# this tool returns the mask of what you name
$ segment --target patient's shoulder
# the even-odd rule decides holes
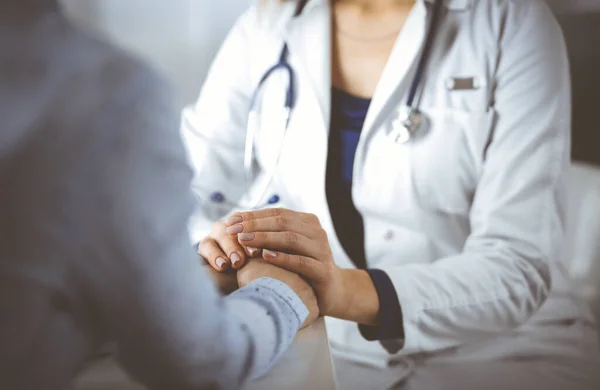
[[[78,122],[88,122],[96,127],[106,121],[106,115],[112,116],[112,122],[126,118],[125,111],[131,111],[131,105],[160,100],[173,104],[172,90],[163,77],[147,63],[118,47],[83,31],[73,28],[68,39],[69,44],[62,47],[62,57],[72,59],[65,65],[68,71],[56,93],[56,103],[52,111],[61,113],[66,117],[79,114]],[[85,131],[83,127],[79,126],[80,131]]]
[[[131,88],[141,84],[148,88],[157,90],[168,89],[166,83],[152,67],[140,59],[118,47],[81,31],[76,30],[71,41],[72,45],[66,49],[73,54],[65,53],[67,56],[72,55],[75,60],[71,67],[71,74],[67,81],[80,89],[86,88],[86,94],[96,94],[99,99],[112,98],[121,95],[127,91],[131,92]]]
[[[52,137],[62,140],[59,148],[54,150],[58,153],[71,154],[77,149],[90,152],[110,149],[111,142],[126,139],[138,139],[159,126],[163,126],[165,131],[178,132],[178,114],[175,108],[173,95],[170,87],[159,74],[148,65],[123,50],[78,29],[72,28],[64,36],[54,55],[61,58],[49,60],[63,65],[63,72],[55,80],[37,124],[37,133],[52,133]]]

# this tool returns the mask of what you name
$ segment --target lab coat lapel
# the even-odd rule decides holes
[[[395,108],[405,103],[406,96],[418,61],[425,42],[429,17],[428,10],[437,0],[418,0],[397,40],[377,87],[362,131],[367,134],[375,128],[378,120],[391,114],[390,110],[385,108]],[[470,9],[473,0],[445,0],[444,5],[449,11],[455,12],[466,11]],[[400,88],[407,93],[393,95],[398,92]]]
[[[390,114],[389,109],[386,109],[390,103],[394,109],[399,106],[398,98],[404,104],[405,94],[393,96],[398,90],[401,85],[408,93],[409,85],[411,78],[414,68],[423,47],[426,33],[427,15],[427,10],[424,3],[420,1],[415,6],[408,18],[402,31],[398,38],[383,72],[373,97],[369,111],[363,128],[363,132],[365,136],[372,131],[376,123],[381,116]]]
[[[324,185],[326,176],[326,168],[331,102],[331,11],[328,0],[310,0],[302,14],[289,22],[284,40],[288,43],[290,64],[295,68],[297,80],[301,78],[303,82],[297,82],[301,98],[298,102],[303,105],[296,110],[304,115],[295,122],[302,133],[294,147],[300,148],[305,141],[303,153],[310,153],[300,163],[297,159],[293,165],[298,176],[307,178],[308,183],[305,187],[300,202],[295,205],[298,209],[317,214],[324,228],[333,231],[333,225],[329,211]]]
[[[331,62],[331,31],[330,27],[331,11],[327,0],[311,0],[306,7],[301,15],[292,19],[288,25],[285,35],[285,40],[289,49],[290,60],[302,75],[310,80],[310,85],[315,98],[318,103],[323,126],[328,132],[330,113]]]

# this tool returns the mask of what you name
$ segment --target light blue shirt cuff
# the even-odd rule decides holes
[[[295,292],[283,282],[272,278],[260,278],[231,294],[227,299],[230,308],[246,326],[253,340],[254,360],[251,364],[250,377],[256,378],[269,370],[289,347],[299,329],[309,315],[308,309]]]

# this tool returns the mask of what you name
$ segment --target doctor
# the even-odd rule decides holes
[[[321,313],[328,316],[328,327],[341,389],[382,389],[403,381],[408,388],[530,388],[559,389],[590,388],[599,357],[593,317],[585,303],[572,294],[567,274],[558,257],[562,242],[565,214],[565,176],[570,159],[570,82],[563,36],[549,9],[542,0],[416,0],[269,0],[260,2],[239,20],[219,52],[196,105],[184,111],[183,132],[196,173],[195,190],[200,205],[191,226],[201,254],[216,270],[238,269],[261,250],[265,260],[307,277],[317,292]],[[257,211],[234,213],[251,207]]]

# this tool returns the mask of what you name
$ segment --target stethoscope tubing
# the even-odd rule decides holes
[[[271,75],[280,70],[284,70],[288,76],[288,85],[286,91],[284,106],[284,118],[282,143],[289,124],[290,117],[295,105],[295,92],[296,83],[294,70],[288,61],[289,51],[288,46],[285,41],[277,63],[267,70],[260,80],[251,97],[249,108],[248,122],[244,154],[245,194],[249,194],[254,181],[253,173],[254,143],[256,132],[256,125],[258,114],[258,102],[262,88]],[[413,124],[411,115],[420,115],[416,102],[416,97],[423,83],[424,75],[429,63],[436,36],[444,0],[436,0],[433,7],[426,35],[424,46],[419,59],[416,71],[411,84],[404,111],[410,113],[405,120],[405,125],[408,136],[406,140],[410,139],[412,133],[418,130],[419,124]],[[215,192],[210,196],[213,202],[227,205],[229,203],[222,193]],[[259,202],[249,208],[255,208],[264,203],[264,206],[272,205],[280,201],[278,194],[274,194],[270,197],[268,202]],[[308,0],[299,0],[294,17],[300,16]],[[275,174],[276,165],[264,190],[261,192],[261,199],[265,196]],[[276,164],[279,162],[280,153],[276,160]],[[275,203],[271,202],[276,199]]]

